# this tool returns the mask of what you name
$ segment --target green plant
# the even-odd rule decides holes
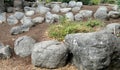
[[[90,19],[84,23],[86,26],[93,27],[99,26],[100,27],[104,26],[104,23],[103,22],[99,20],[94,20]]]
[[[90,3],[90,4],[94,5],[98,5],[101,1],[102,0],[91,0]]]
[[[74,23],[73,21],[73,23],[69,22],[70,23],[62,24],[54,25],[50,26],[50,28],[48,30],[48,36],[52,38],[54,38],[61,41],[61,39],[62,41],[67,34],[75,33],[79,33],[83,32],[84,33],[92,31],[93,30],[89,27],[82,25],[78,23]]]
[[[120,10],[120,0],[117,0],[117,4]]]

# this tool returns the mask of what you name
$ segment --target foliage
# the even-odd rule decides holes
[[[105,24],[101,21],[96,19],[96,20],[89,19],[89,20],[85,22],[85,25],[91,27],[97,27],[95,26],[103,27],[104,25]]]
[[[102,0],[91,0],[90,3],[90,4],[94,5],[98,5],[101,1]]]
[[[66,20],[66,18],[61,19],[63,20],[60,24],[56,24],[55,26],[55,24],[50,26],[48,29],[48,36],[55,39],[62,41],[67,34],[76,33],[85,33],[95,31],[94,27],[95,27],[99,26],[100,28],[102,23],[100,21],[96,20],[89,20],[85,22],[70,22]]]
[[[59,40],[63,40],[66,35],[69,34],[74,33],[85,32],[83,33],[88,32],[92,31],[91,30],[91,28],[86,27],[88,26],[83,26],[77,23],[65,23],[67,24],[62,24],[54,25],[50,26],[49,31],[48,29],[48,33],[49,37],[54,38]]]
[[[120,0],[117,0],[117,4],[120,10]]]

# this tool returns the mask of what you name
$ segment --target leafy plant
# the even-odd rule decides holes
[[[97,5],[102,1],[100,0],[92,0],[89,2],[93,5]]]
[[[94,20],[90,19],[84,23],[86,26],[93,27],[99,26],[100,27],[104,26],[104,23],[103,22],[99,20]]]
[[[61,20],[60,24],[52,25],[48,28],[48,36],[55,39],[62,41],[67,34],[76,33],[85,33],[93,31],[97,30],[93,28],[97,27],[98,28],[103,26],[104,25],[103,22],[102,22],[99,20],[95,20],[89,19],[88,21],[84,22],[71,22],[67,21],[67,19],[63,16],[62,18],[61,16]]]
[[[68,22],[70,23],[62,24],[54,25],[50,26],[50,28],[48,30],[48,36],[52,38],[54,38],[61,41],[61,39],[62,41],[67,34],[75,33],[79,33],[83,32],[84,33],[92,31],[93,30],[89,27],[76,23],[72,22],[74,23]]]

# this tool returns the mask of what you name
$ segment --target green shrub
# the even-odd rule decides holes
[[[94,27],[101,27],[101,26],[103,23],[98,20],[91,20],[91,19],[85,22],[69,22],[64,19],[66,18],[63,18],[64,21],[62,23],[58,24],[51,25],[48,29],[48,36],[55,39],[62,41],[67,34],[76,33],[85,33],[95,31]]]
[[[102,27],[104,26],[104,23],[101,21],[96,19],[96,20],[89,19],[89,20],[84,23],[86,26],[92,27],[92,28],[97,26]]]
[[[101,1],[102,0],[91,0],[90,3],[90,4],[94,5],[98,5]]]
[[[117,0],[117,4],[120,10],[120,0]]]
[[[84,26],[80,24],[76,23],[68,23],[64,24],[61,24],[49,26],[51,27],[48,29],[48,36],[52,38],[54,38],[58,40],[63,40],[66,35],[68,34],[75,33],[79,33],[83,32],[84,33],[92,31],[92,29],[90,27]]]

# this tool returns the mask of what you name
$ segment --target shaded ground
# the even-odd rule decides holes
[[[12,26],[9,26],[9,25],[5,23],[6,24],[0,24],[0,41],[4,43],[6,45],[8,44],[9,45],[13,48],[14,41],[19,37],[25,35],[26,35],[30,36],[36,40],[37,40],[37,42],[43,41],[45,40],[49,40],[49,39],[46,35],[46,29],[47,29],[49,25],[44,23],[43,24],[39,24],[36,26],[31,28],[29,32],[27,32],[17,35],[10,35],[10,32],[9,32]],[[7,60],[0,60],[0,70],[48,70],[46,69],[43,69],[34,67],[31,63],[31,61],[30,57],[25,58],[21,58],[17,56],[14,54],[12,58]],[[68,65],[62,68],[56,69],[55,70],[77,70],[74,66],[70,65]],[[83,9],[88,10],[93,10],[95,12],[98,7],[99,6],[83,6],[82,10]],[[120,24],[120,19],[110,19],[110,21],[104,21],[107,23],[112,23],[119,22]],[[54,69],[48,69],[49,70],[53,70]],[[109,10],[112,10],[109,8],[108,6]]]

